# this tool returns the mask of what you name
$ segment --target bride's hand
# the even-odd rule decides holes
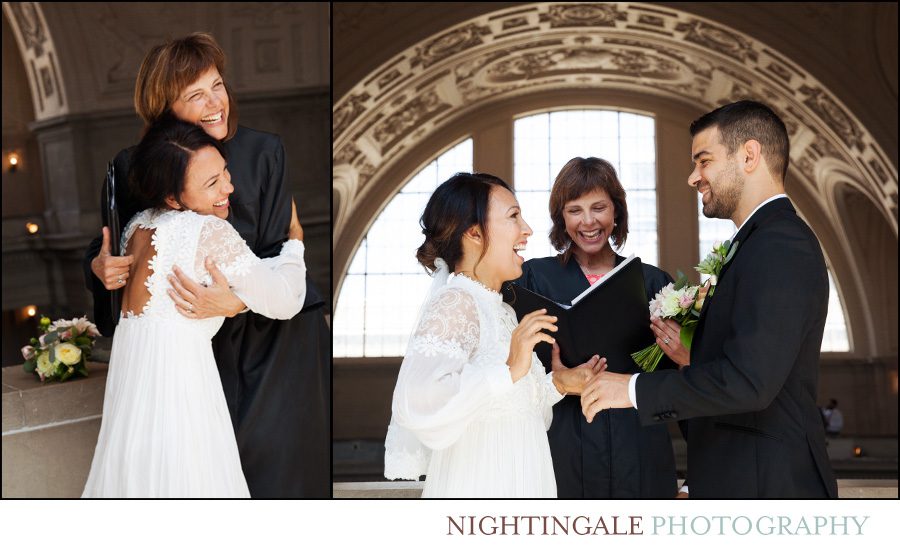
[[[585,385],[597,374],[606,370],[607,360],[596,355],[586,362],[574,368],[566,368],[560,360],[560,351],[558,345],[554,342],[552,352],[552,360],[551,365],[554,384],[560,394],[580,395]]]
[[[540,342],[556,343],[552,336],[542,331],[547,330],[553,332],[558,330],[555,324],[557,317],[547,315],[546,309],[541,309],[525,315],[520,323],[512,332],[509,355],[506,363],[509,367],[512,375],[513,382],[517,381],[526,375],[531,367],[534,347]]]
[[[206,258],[205,265],[211,276],[212,284],[208,287],[195,282],[181,271],[177,266],[173,267],[173,275],[168,276],[172,288],[166,291],[176,304],[176,310],[183,316],[193,319],[203,319],[220,316],[233,317],[245,308],[245,304],[231,290],[227,279],[216,266],[212,259]]]
[[[662,320],[655,317],[651,319],[651,328],[656,336],[656,343],[667,356],[681,368],[690,364],[690,351],[682,345],[680,337],[681,326],[675,321],[670,319]]]

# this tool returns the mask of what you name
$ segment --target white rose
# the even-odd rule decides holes
[[[75,345],[68,343],[60,343],[55,350],[57,358],[64,364],[70,366],[80,362],[82,354],[82,351]]]
[[[36,364],[38,372],[44,375],[48,375],[53,372],[54,366],[50,361],[49,356],[49,352],[44,352],[38,356]]]
[[[681,311],[680,302],[681,290],[677,291],[674,291],[667,295],[662,304],[663,317],[674,317]]]

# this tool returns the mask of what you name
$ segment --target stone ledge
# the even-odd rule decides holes
[[[403,481],[395,482],[368,482],[334,483],[332,497],[336,498],[375,499],[401,499],[420,498],[425,482]]]
[[[2,498],[79,498],[82,492],[90,469],[101,421],[99,417],[11,435],[4,435],[2,439]]]
[[[399,499],[420,498],[425,482],[402,481],[392,482],[367,482],[333,483],[333,499]],[[842,479],[838,480],[839,498],[844,499],[898,499],[898,480],[867,480]]]
[[[104,363],[88,362],[89,377],[81,377],[61,383],[55,382],[42,383],[32,374],[25,373],[21,365],[2,368],[2,431],[5,436],[9,432],[17,433],[22,430],[35,429],[63,422],[94,417],[101,414],[107,374],[108,365]]]

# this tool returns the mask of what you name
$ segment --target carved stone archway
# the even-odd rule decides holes
[[[43,120],[67,114],[70,110],[55,45],[39,2],[4,2],[3,7],[18,44],[28,78],[34,109],[35,120]]]
[[[708,109],[741,98],[763,99],[783,116],[792,139],[791,165],[807,190],[824,198],[821,172],[839,161],[854,186],[875,204],[896,237],[897,231],[897,172],[871,135],[854,115],[814,77],[762,42],[718,23],[678,10],[639,3],[587,3],[539,3],[487,13],[450,28],[403,51],[367,76],[336,103],[333,109],[334,165],[334,289],[338,288],[359,239],[358,226],[351,235],[344,235],[351,215],[355,224],[370,223],[376,218],[362,202],[371,197],[387,198],[401,186],[379,185],[379,180],[422,141],[480,107],[498,100],[563,89],[604,92],[613,90],[640,93]]]

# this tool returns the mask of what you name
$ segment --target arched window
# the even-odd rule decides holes
[[[526,259],[556,254],[547,239],[552,223],[549,216],[549,193],[556,175],[569,160],[575,157],[597,157],[607,160],[613,165],[626,192],[629,217],[629,232],[627,243],[619,252],[626,256],[635,253],[643,262],[658,265],[655,126],[653,117],[612,110],[565,110],[527,116],[514,120],[514,184],[524,217],[534,231],[524,255]]]
[[[548,211],[550,189],[559,170],[573,157],[602,157],[615,167],[627,194],[630,230],[627,244],[620,252],[626,256],[633,253],[649,264],[658,264],[655,125],[653,117],[614,110],[578,110],[547,111],[514,119],[514,171],[513,184],[525,218],[534,231],[524,255],[526,259],[556,254],[547,240],[551,224]],[[417,223],[427,201],[437,186],[456,171],[473,171],[473,141],[469,139],[458,144],[431,162],[402,188],[380,214],[358,248],[342,285],[334,317],[333,357],[371,357],[403,355],[419,308],[430,283],[430,278],[414,258],[415,250],[424,240]]]
[[[458,171],[472,172],[473,142],[467,138],[446,151],[418,172],[393,198],[378,217],[359,246],[343,283],[334,316],[333,357],[371,357],[403,355],[416,316],[430,284],[430,278],[415,258],[415,252],[424,240],[418,223],[428,199],[437,186]]]
[[[850,352],[849,338],[846,326],[845,314],[839,292],[836,288],[830,268],[828,272],[829,284],[829,302],[824,335],[821,348],[821,352]],[[730,220],[705,218],[702,213],[702,202],[698,196],[699,238],[699,253],[702,258],[709,252],[715,242],[731,239],[737,229]],[[702,280],[706,280],[706,275],[702,275]]]
[[[840,294],[835,285],[831,269],[828,270],[829,286],[829,299],[828,310],[822,345],[822,352],[850,352],[849,336],[847,331],[844,307]]]

